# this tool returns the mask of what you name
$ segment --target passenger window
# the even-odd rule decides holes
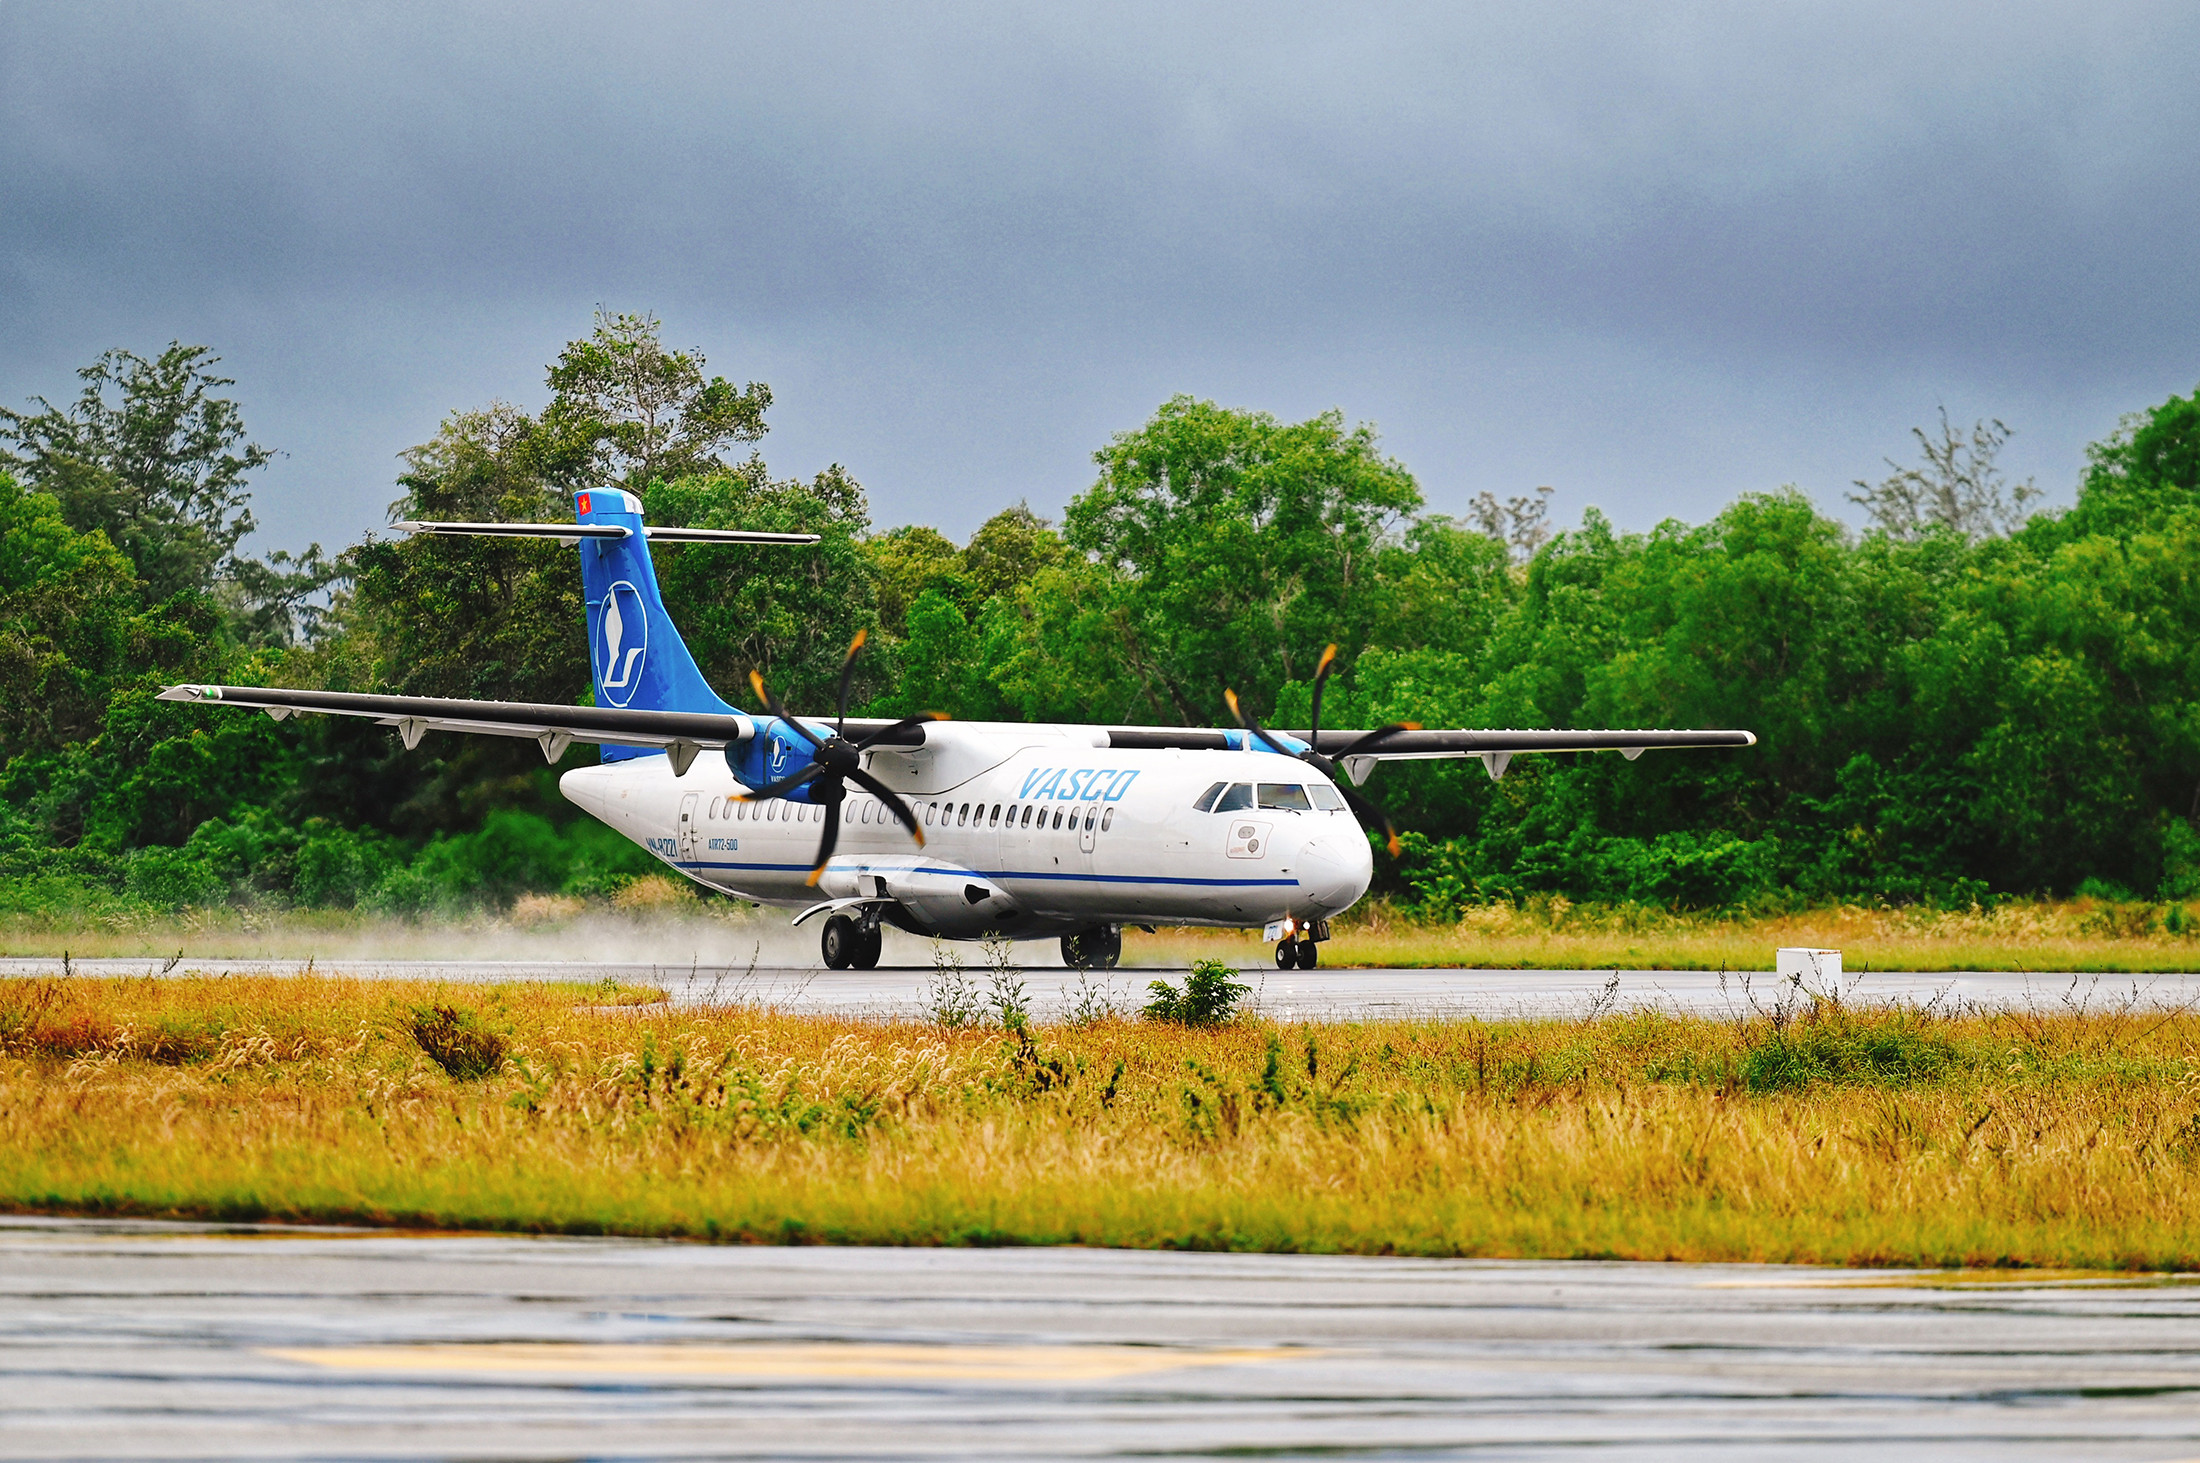
[[[1020,815],[1019,826],[1026,827],[1030,825],[1034,805],[1026,805]]]
[[[1297,784],[1258,784],[1258,804],[1260,808],[1299,811],[1310,811],[1311,807],[1304,786]]]
[[[1228,785],[1223,782],[1216,782],[1209,786],[1193,803],[1196,811],[1207,812],[1211,810],[1216,799]]]
[[[1213,807],[1213,812],[1222,813],[1251,809],[1253,805],[1251,785],[1246,784],[1233,784],[1224,791]]]
[[[1100,827],[1103,832],[1107,831],[1111,828],[1114,807],[1110,806],[1103,813]]]
[[[966,803],[960,806],[956,825],[960,826],[967,825],[969,809],[969,805]]]
[[[1319,810],[1332,811],[1344,809],[1347,805],[1342,795],[1334,786],[1324,783],[1308,784],[1308,790],[1314,807]]]
[[[1061,809],[1057,808],[1053,811],[1052,826],[1052,830],[1059,830],[1062,825],[1063,813]]]
[[[998,826],[1002,809],[1001,805],[993,805],[988,816],[988,827]]]
[[[1095,827],[1096,808],[1088,806],[1084,811],[1083,827],[1085,831],[1093,831]]]

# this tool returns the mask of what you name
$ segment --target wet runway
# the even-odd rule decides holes
[[[1792,1270],[1775,1267],[1466,1262],[1053,1250],[939,1251],[725,1248],[636,1242],[0,1219],[0,1458],[624,1459],[1213,1457],[1731,1459],[2179,1459],[2200,1456],[2200,1286],[2154,1279]]]
[[[1797,1000],[1799,993],[1766,971],[1747,975],[1684,971],[1405,969],[1320,969],[1306,973],[1248,964],[1242,973],[1255,1012],[1276,1019],[1343,1019],[1580,1014],[1594,1009],[1650,1007],[1708,1015],[1741,1015]],[[476,982],[558,980],[591,983],[607,978],[662,986],[681,1004],[760,1004],[793,1011],[890,1019],[922,1017],[940,977],[930,964],[902,964],[869,971],[829,971],[819,965],[435,960],[335,959],[312,967],[323,974]],[[2200,1003],[2200,975],[2082,976],[2014,972],[1894,974],[1850,971],[1842,983],[1843,999],[1960,1007],[2058,1008],[2069,1003],[2093,1010],[2129,1003],[2159,1007]],[[1121,969],[1085,978],[1058,965],[1035,965],[1015,972],[1032,1012],[1046,1020],[1098,1001],[1131,1013],[1148,998],[1145,984],[1156,979],[1182,980],[1180,969]],[[301,961],[191,959],[175,964],[169,973],[296,974],[308,967]],[[74,960],[70,968],[81,974],[138,976],[161,973],[166,961],[139,959]],[[44,958],[0,958],[0,975],[58,975],[63,962]],[[973,951],[964,977],[982,995],[989,975]]]

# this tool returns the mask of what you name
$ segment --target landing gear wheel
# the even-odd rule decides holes
[[[1303,938],[1296,942],[1296,964],[1300,970],[1314,970],[1318,964],[1318,946],[1312,938]]]
[[[1064,964],[1074,969],[1114,969],[1121,959],[1122,941],[1120,930],[1111,927],[1100,927],[1061,937],[1061,950]]]
[[[857,942],[851,961],[853,968],[865,970],[875,969],[881,956],[883,940],[883,930],[881,926],[874,925],[866,930],[859,926],[857,930]]]
[[[1296,942],[1289,940],[1278,941],[1275,951],[1275,962],[1278,968],[1287,970],[1296,968],[1298,961],[1298,946]]]
[[[854,922],[843,915],[833,915],[825,922],[821,936],[821,953],[826,967],[835,970],[842,970],[858,963],[858,955],[862,947],[862,937]]]

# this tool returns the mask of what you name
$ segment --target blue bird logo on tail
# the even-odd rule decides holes
[[[646,662],[649,624],[644,599],[633,583],[622,580],[609,587],[601,617],[601,637],[598,681],[607,701],[615,707],[626,707],[633,698]],[[626,644],[630,630],[637,643]]]

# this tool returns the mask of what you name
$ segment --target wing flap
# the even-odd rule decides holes
[[[541,739],[563,737],[565,741],[671,749],[680,744],[698,748],[721,748],[742,743],[754,734],[755,721],[741,712],[730,715],[413,697],[293,689],[184,684],[165,688],[158,700],[234,706],[290,715],[304,713],[360,717],[399,729],[411,745],[426,729]]]

